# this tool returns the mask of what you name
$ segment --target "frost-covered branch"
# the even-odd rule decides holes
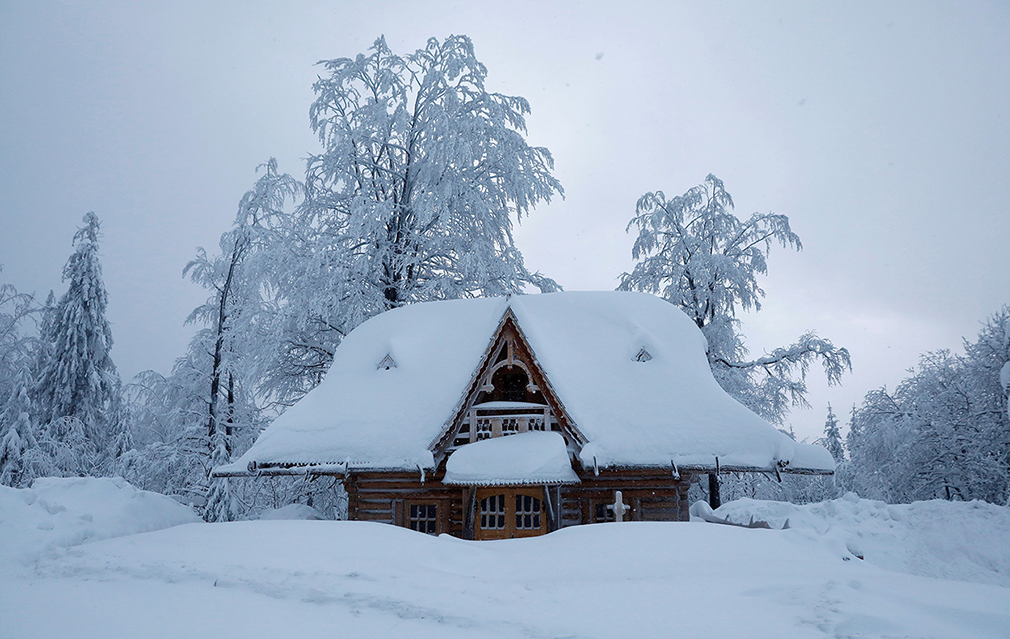
[[[622,274],[619,289],[644,291],[660,295],[683,310],[705,334],[709,345],[709,358],[716,378],[730,394],[770,421],[780,423],[792,405],[805,405],[806,374],[812,361],[821,360],[829,382],[835,384],[851,366],[848,352],[808,332],[796,344],[778,349],[760,359],[748,360],[736,317],[738,310],[760,310],[764,293],[756,279],[767,272],[766,259],[773,242],[799,251],[802,247],[799,237],[791,230],[787,216],[771,213],[755,213],[743,222],[733,213],[733,201],[722,181],[710,174],[703,183],[670,200],[661,190],[645,194],[637,201],[636,214],[627,226],[638,230],[632,253],[637,262],[632,272]]]

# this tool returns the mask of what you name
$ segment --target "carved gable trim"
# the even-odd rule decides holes
[[[495,391],[490,382],[498,371],[509,366],[518,367],[526,374],[528,382],[526,390],[531,393],[542,394],[543,400],[550,408],[563,435],[570,441],[581,447],[587,440],[570,418],[564,406],[541,367],[512,310],[508,308],[499,323],[480,362],[451,417],[442,431],[429,447],[433,453],[437,464],[441,461],[459,433],[477,399]],[[507,351],[502,358],[502,348]]]

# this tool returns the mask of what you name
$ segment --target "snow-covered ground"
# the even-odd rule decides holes
[[[790,518],[788,530],[750,529],[707,523],[629,523],[574,527],[541,538],[471,543],[447,537],[435,538],[386,525],[355,522],[269,520],[221,524],[186,523],[194,517],[173,502],[111,480],[47,480],[31,491],[0,490],[0,637],[267,637],[287,635],[369,637],[636,637],[640,636],[823,637],[1010,637],[1010,509],[980,504],[924,503],[893,507],[854,498],[803,507],[754,501],[733,502],[715,513],[735,521],[765,518],[778,525]]]

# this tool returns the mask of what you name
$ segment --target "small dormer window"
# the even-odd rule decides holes
[[[642,347],[635,356],[634,360],[638,362],[647,362],[653,359],[653,357],[646,348]]]
[[[396,363],[393,359],[390,354],[386,354],[386,355],[379,363],[376,370],[389,370],[397,367]]]

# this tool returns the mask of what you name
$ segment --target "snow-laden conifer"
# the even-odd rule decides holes
[[[760,310],[763,293],[756,278],[767,273],[766,259],[773,243],[799,250],[802,245],[785,215],[756,213],[744,221],[733,213],[733,201],[721,180],[710,174],[703,183],[670,200],[660,191],[647,193],[639,199],[635,216],[627,227],[639,230],[633,249],[633,256],[638,262],[631,273],[622,274],[619,290],[641,290],[658,295],[682,309],[705,334],[709,347],[708,356],[714,375],[724,389],[742,403],[773,423],[782,423],[791,405],[806,406],[806,374],[812,361],[821,360],[829,383],[837,383],[845,370],[850,368],[849,352],[808,331],[795,343],[750,360],[739,329],[738,310]]]
[[[829,402],[827,415],[824,428],[824,436],[820,442],[831,454],[836,463],[841,463],[845,460],[843,443],[837,417],[834,413]]]
[[[44,359],[40,367],[36,396],[39,419],[55,443],[70,446],[76,457],[76,467],[67,467],[64,471],[74,474],[102,474],[111,472],[117,458],[129,445],[127,426],[121,415],[121,383],[110,353],[113,344],[111,328],[105,315],[108,301],[98,254],[100,223],[94,212],[83,217],[84,224],[74,236],[74,251],[64,268],[63,278],[68,284],[68,290],[50,310],[40,337]]]
[[[44,432],[40,431],[33,417],[34,411],[30,393],[33,384],[27,366],[23,366],[18,372],[9,388],[9,393],[0,405],[0,484],[15,487],[25,487],[36,477],[60,474],[53,460],[54,447]]]

